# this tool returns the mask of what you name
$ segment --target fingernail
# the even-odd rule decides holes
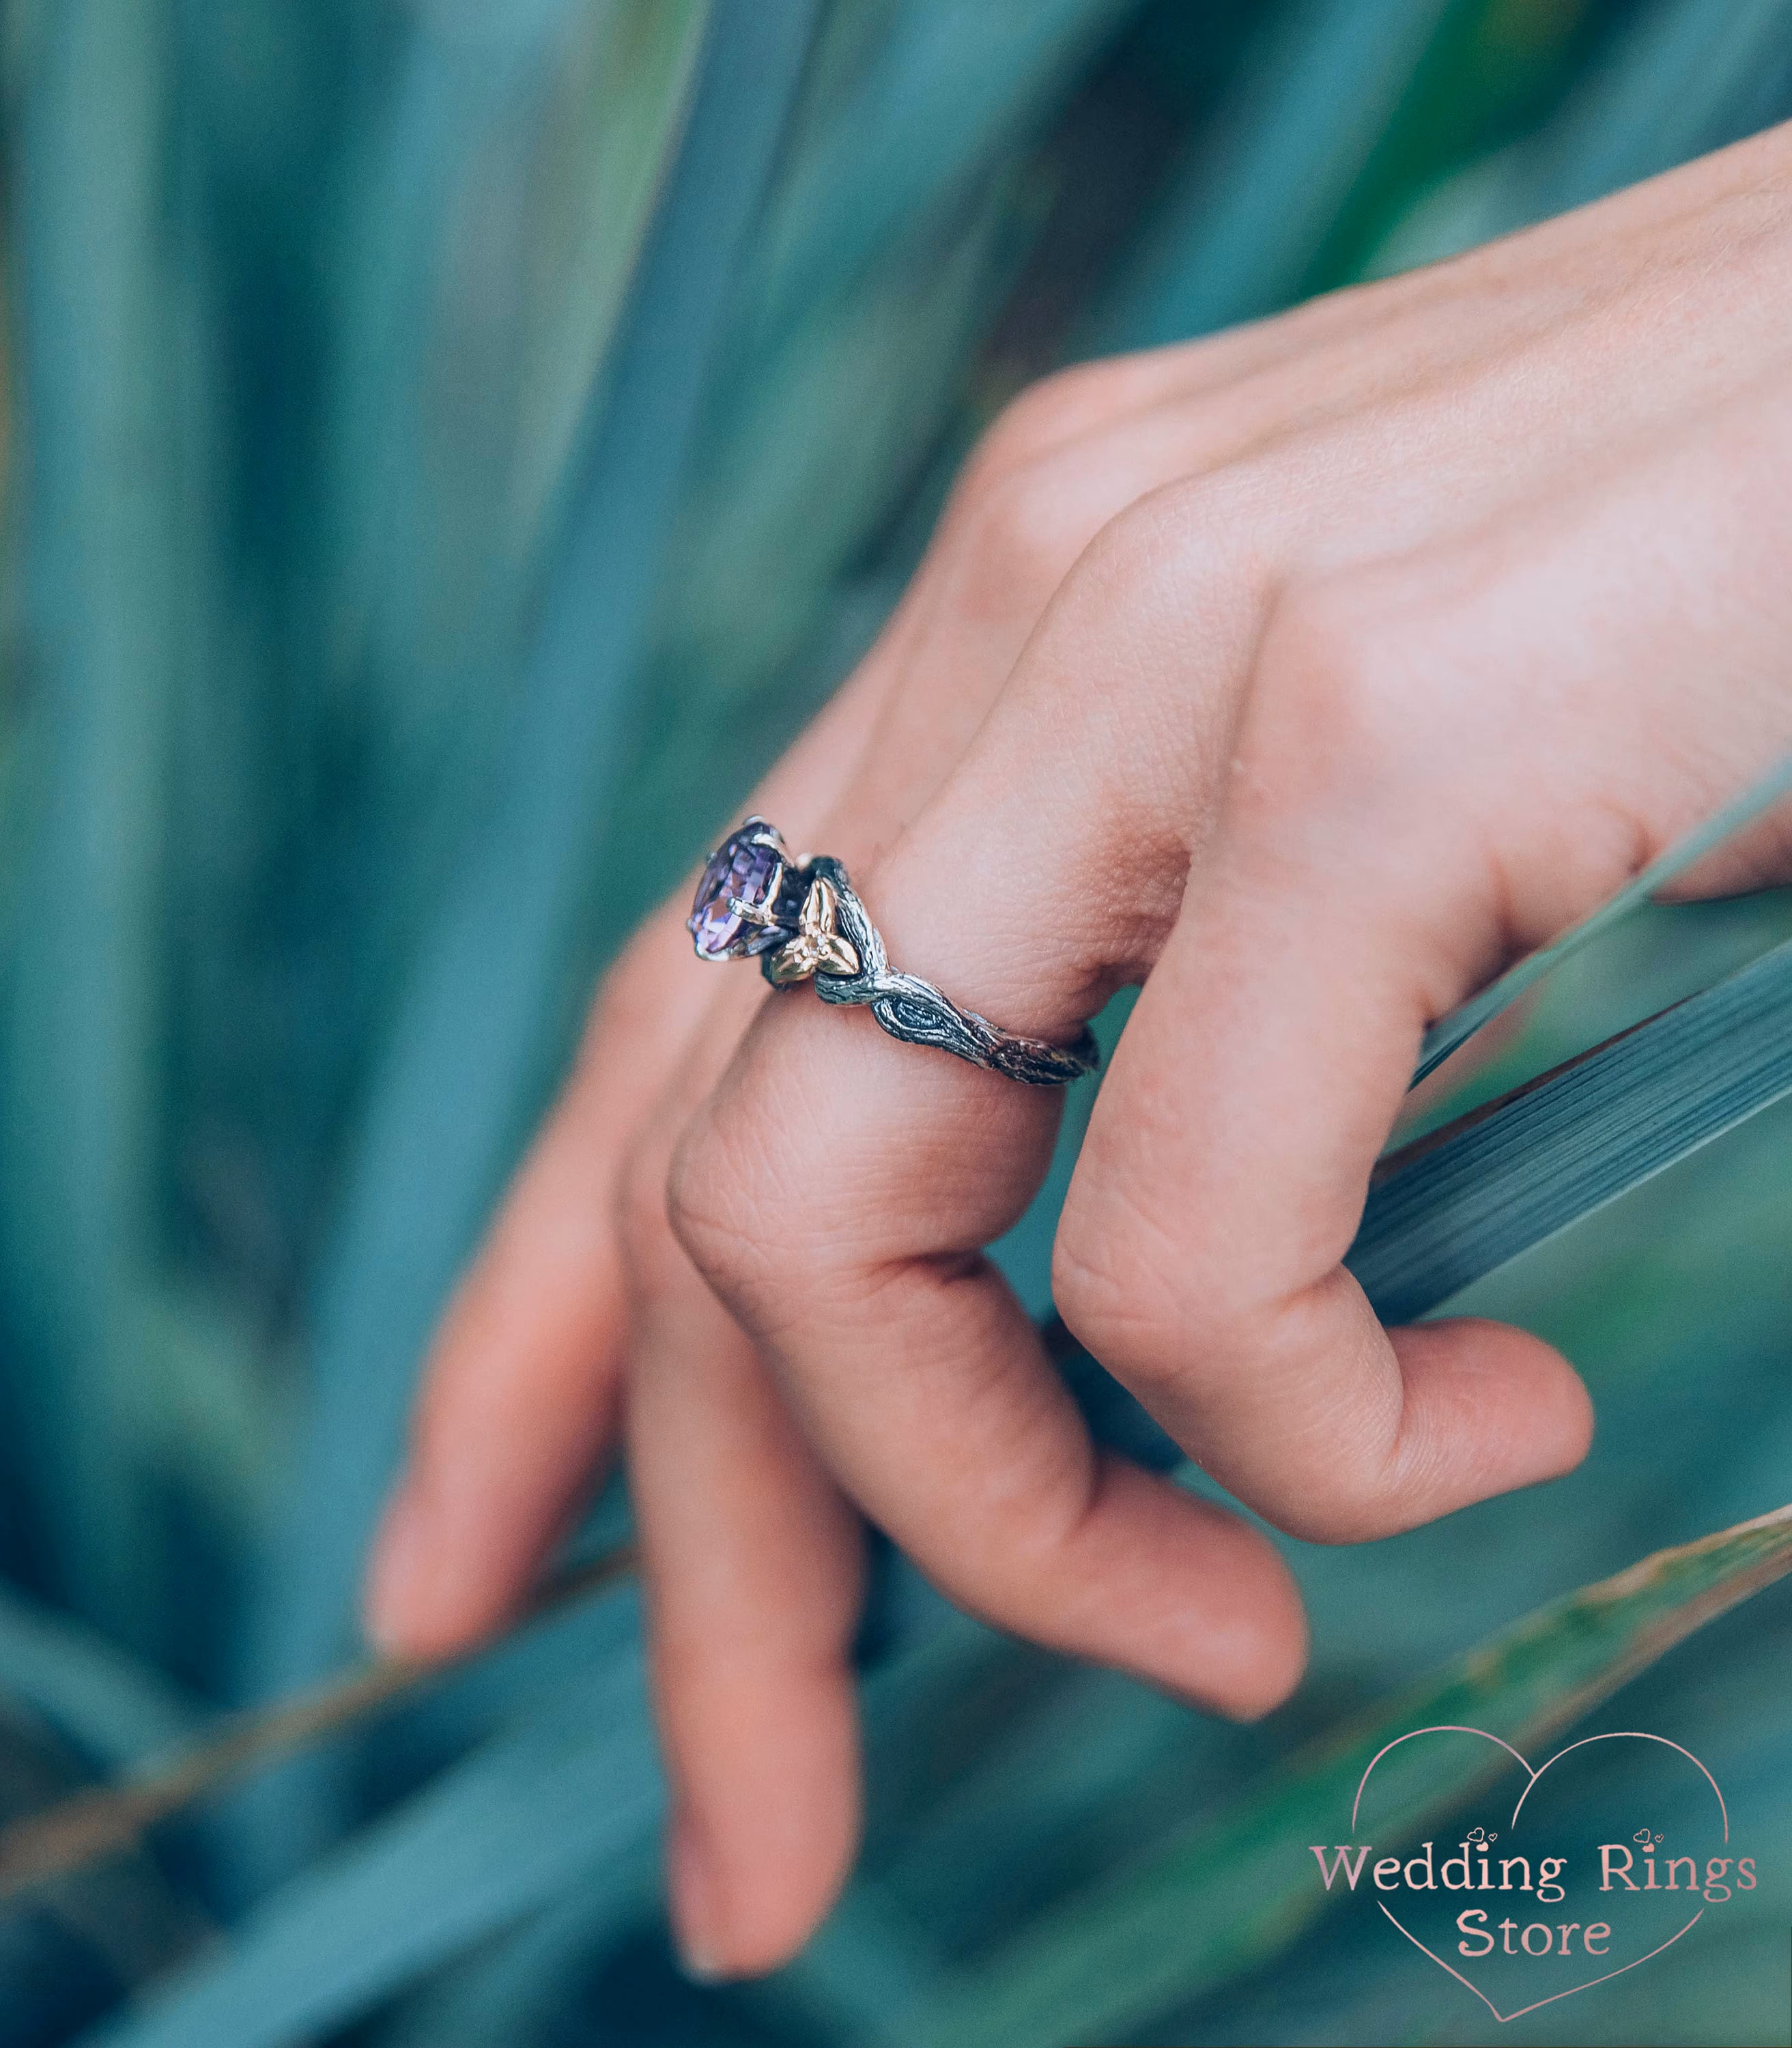
[[[383,1519],[370,1566],[363,1605],[363,1627],[373,1647],[387,1655],[404,1652],[414,1628],[418,1604],[425,1587],[429,1561],[429,1533],[415,1489],[401,1484]]]
[[[722,1961],[718,1899],[712,1860],[700,1831],[686,1814],[679,1810],[673,1817],[669,1847],[669,1886],[673,1934],[684,1972],[698,1983],[713,1984],[727,1974]]]

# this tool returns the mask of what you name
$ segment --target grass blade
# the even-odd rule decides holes
[[[1657,1553],[1614,1577],[1574,1592],[1505,1631],[1293,1762],[1270,1784],[1217,1823],[1193,1826],[1138,1868],[1041,1920],[916,2038],[933,2048],[1050,2048],[1050,2044],[1123,2038],[1173,2004],[1190,2000],[1279,1949],[1324,1909],[1328,1895],[1313,1882],[1306,1845],[1321,1829],[1328,1841],[1347,1821],[1354,1789],[1368,1762],[1394,1736],[1420,1726],[1456,1724],[1492,1732],[1521,1748],[1551,1737],[1706,1623],[1792,1571],[1792,1507],[1677,1549]],[[1377,1840],[1406,1840],[1474,1790],[1455,1754],[1445,1759],[1417,1743],[1395,1752]]]
[[[776,304],[790,320],[850,289],[866,267],[933,209],[962,199],[991,165],[1022,141],[1040,111],[1088,60],[1092,48],[1138,6],[1138,0],[1039,0],[1022,10],[906,6],[867,67],[846,109],[809,150],[783,216],[774,273]]]
[[[813,0],[720,0],[711,18],[688,126],[575,464],[566,535],[543,600],[510,730],[464,869],[423,941],[392,1035],[315,1318],[317,1408],[286,1569],[277,1577],[260,1660],[260,1682],[283,1689],[326,1670],[347,1648],[359,1561],[400,1444],[417,1360],[429,1327],[564,1049],[570,932],[589,885],[588,851],[611,799],[631,673],[645,634],[688,451],[728,304],[809,41]],[[290,1852],[314,1844],[334,1824],[335,1803],[316,1779],[285,1801],[279,1829]]]
[[[1423,1080],[1477,1031],[1555,968],[1612,929],[1660,890],[1772,807],[1792,786],[1792,758],[1644,868],[1629,884],[1555,941],[1526,956],[1480,993],[1432,1026],[1425,1038],[1413,1084]]]
[[[576,1891],[611,1896],[619,1913],[628,1897],[644,1893],[663,1794],[635,1655],[572,1685],[516,1732],[486,1744],[405,1805],[276,1892],[237,1927],[229,1950],[174,1978],[153,2005],[99,2036],[113,2048],[289,2048],[340,2027],[448,1957]]]
[[[1650,1177],[1792,1090],[1792,942],[1785,943],[1739,972],[1493,1105],[1489,1105],[1387,1159],[1371,1187],[1362,1224],[1346,1261],[1384,1321],[1405,1322],[1434,1309],[1472,1282]]]
[[[1785,0],[1738,0],[1717,11],[1697,0],[1654,0],[1612,50],[1555,135],[1528,199],[1527,217],[1538,219],[1581,204],[1674,166],[1783,117],[1792,77],[1786,51],[1792,11]]]
[[[198,1709],[161,1674],[64,1616],[35,1607],[14,1592],[0,1587],[0,1691],[26,1704],[98,1763],[115,1770],[134,1765],[147,1755],[188,1738],[197,1723]]]
[[[54,1507],[56,1554],[44,1561],[60,1590],[125,1642],[144,1640],[145,1538],[124,1421],[138,1267],[149,1226],[161,983],[152,943],[166,876],[161,822],[179,672],[188,653],[178,599],[190,566],[177,310],[161,257],[155,167],[165,145],[170,73],[156,10],[123,0],[72,0],[35,23],[33,90],[21,111],[9,202],[21,319],[21,375],[29,391],[19,595],[33,699],[25,736],[32,825],[0,1038],[6,1078],[0,1153],[0,1266],[17,1347],[6,1363],[33,1484]],[[116,1503],[110,1519],[91,1512],[93,1500]]]
[[[1220,132],[1197,138],[1188,168],[1117,283],[1095,339],[1103,349],[1148,346],[1197,335],[1276,310],[1297,295],[1334,227],[1346,198],[1373,154],[1453,0],[1303,0],[1274,25]]]
[[[452,1666],[389,1659],[359,1667],[266,1711],[239,1716],[197,1744],[184,1740],[169,1761],[143,1760],[147,1732],[171,1750],[176,1728],[185,1737],[193,1717],[173,1718],[174,1710],[143,1681],[113,1667],[118,1661],[60,1640],[35,1643],[0,1607],[0,1649],[35,1652],[17,1684],[9,1665],[7,1682],[78,1735],[93,1736],[136,1767],[124,1783],[99,1786],[0,1830],[0,1901],[135,1844],[147,1830],[270,1761],[370,1717],[443,1675]],[[530,1620],[610,1586],[634,1571],[635,1553],[626,1546],[567,1570],[546,1583],[530,1607]],[[122,1720],[130,1746],[118,1738]]]

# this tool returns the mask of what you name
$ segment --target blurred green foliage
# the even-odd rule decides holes
[[[208,1713],[318,1675],[352,1649],[355,1582],[432,1315],[561,1067],[594,972],[867,642],[911,567],[956,461],[1007,394],[1065,357],[1195,333],[1458,248],[1666,166],[1792,111],[1792,7],[1778,0],[20,0],[4,20],[13,432],[0,801],[0,1811],[21,1811],[163,1749]],[[654,1857],[659,1799],[631,1598],[617,1596],[505,1647],[416,1710],[0,1917],[0,2040],[240,2048],[345,2036],[376,2048],[582,2043],[859,2044],[1045,2037],[1239,2042],[1479,2042],[1485,2012],[1364,1922],[1290,1910],[1277,1844],[1340,1826],[1324,1744],[1406,1713],[1421,1676],[1585,1581],[1778,1504],[1792,1491],[1783,1106],[1506,1268],[1464,1297],[1564,1343],[1600,1402],[1600,1444],[1572,1479],[1361,1551],[1290,1550],[1317,1621],[1313,1674],[1282,1713],[1241,1730],[989,1635],[885,1557],[865,1652],[873,1815],[862,1872],[810,1950],[763,1985],[700,1992],[666,1954]],[[1792,932],[1792,905],[1777,897],[1694,910],[1640,907],[1556,967],[1476,1088],[1507,1086],[1711,981]],[[1767,1592],[1631,1685],[1622,1713],[1698,1748],[1761,1837],[1786,1834],[1792,1602]],[[1736,2042],[1784,2039],[1792,1873],[1781,1872],[1680,1965],[1526,2022],[1533,2039]],[[1003,1255],[1037,1306],[1061,1170]],[[1559,1719],[1578,1677],[1488,1712]]]

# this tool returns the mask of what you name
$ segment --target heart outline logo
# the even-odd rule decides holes
[[[1581,1738],[1552,1754],[1542,1765],[1534,1769],[1526,1757],[1509,1743],[1485,1730],[1460,1724],[1439,1724],[1410,1731],[1384,1745],[1365,1767],[1352,1809],[1352,1833],[1355,1836],[1364,1790],[1380,1760],[1402,1744],[1426,1734],[1452,1732],[1476,1735],[1506,1751],[1526,1774],[1526,1782],[1514,1808],[1508,1829],[1515,1826],[1529,1796],[1545,1774],[1565,1757],[1592,1744],[1615,1740],[1639,1740],[1657,1743],[1677,1752],[1693,1764],[1709,1784],[1719,1806],[1724,1842],[1728,1844],[1730,1833],[1727,1804],[1714,1777],[1697,1756],[1670,1739],[1643,1731],[1613,1731]],[[1414,1935],[1380,1899],[1376,1900],[1380,1910],[1410,1943],[1480,2000],[1499,2023],[1503,2024],[1635,1969],[1676,1944],[1704,1915],[1703,1906],[1675,1934],[1647,1953],[1617,1968],[1508,2013],[1502,2013],[1480,1988]]]

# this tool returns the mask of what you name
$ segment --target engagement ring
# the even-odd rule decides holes
[[[1003,1030],[976,1013],[959,1008],[926,980],[890,969],[883,944],[840,862],[825,855],[795,861],[776,829],[758,816],[751,818],[713,853],[704,868],[688,924],[698,957],[712,961],[758,956],[766,979],[782,989],[809,979],[826,1003],[867,1007],[886,1034],[905,1042],[934,1046],[1009,1078],[1038,1085],[1060,1086],[1096,1069],[1100,1050],[1086,1026],[1069,1047]]]

